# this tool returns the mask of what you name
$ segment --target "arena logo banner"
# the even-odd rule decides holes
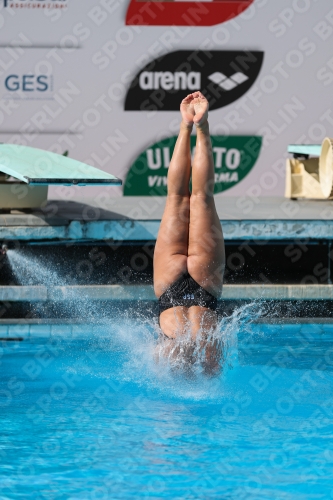
[[[171,0],[166,1],[154,0],[148,2],[145,0],[131,0],[126,15],[126,25],[133,25],[168,26],[212,26],[229,20],[237,16],[247,9],[252,4],[254,0],[219,0],[187,1]]]
[[[3,0],[3,5],[5,8],[24,9],[38,10],[43,9],[48,9],[52,8],[57,9],[66,8],[68,4],[68,0]]]
[[[0,82],[0,98],[6,100],[49,100],[53,98],[53,75],[39,74],[35,74],[26,72],[28,73],[14,73],[1,77]]]
[[[189,93],[200,89],[205,95],[209,101],[211,110],[223,107],[237,100],[248,91],[255,81],[262,66],[264,53],[260,51],[175,51],[151,62],[140,71],[132,82],[125,99],[125,111],[133,110],[150,111],[168,111],[179,110],[180,101]]]
[[[244,179],[254,166],[259,156],[262,144],[262,137],[256,136],[211,136],[212,145],[215,170],[215,193],[220,193],[234,186]],[[167,193],[167,175],[168,169],[177,137],[173,136],[156,143],[140,154],[128,171],[124,185],[123,192],[124,196],[165,196]],[[191,135],[191,152],[193,157],[195,149],[196,137]]]

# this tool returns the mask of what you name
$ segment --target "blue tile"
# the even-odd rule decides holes
[[[93,326],[92,325],[82,324],[73,324],[72,327],[72,333],[74,337],[79,337],[83,335],[87,335],[92,334],[93,330]]]
[[[1,324],[0,327],[0,337],[7,337],[8,333],[8,325]]]
[[[8,336],[11,337],[18,337],[22,336],[26,338],[27,337],[29,337],[29,324],[15,324],[11,325],[8,325]]]
[[[51,326],[47,324],[31,324],[30,327],[30,336],[33,337],[49,337],[51,333]]]
[[[51,335],[54,336],[59,336],[64,338],[68,338],[72,337],[72,325],[70,324],[58,324],[54,325],[51,325]]]

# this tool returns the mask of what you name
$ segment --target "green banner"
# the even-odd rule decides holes
[[[255,164],[260,153],[262,142],[262,137],[256,136],[211,136],[215,169],[215,193],[220,193],[236,185],[248,174]],[[123,192],[124,196],[165,196],[167,193],[167,177],[168,169],[177,137],[173,136],[156,143],[141,153],[129,169],[124,184],[124,188]],[[196,136],[191,136],[191,149],[192,159],[195,151]]]

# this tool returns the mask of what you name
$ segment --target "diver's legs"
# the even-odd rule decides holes
[[[220,221],[216,211],[214,199],[214,167],[211,143],[207,119],[208,111],[208,100],[200,93],[200,95],[193,101],[195,112],[194,122],[197,126],[197,138],[195,154],[192,166],[192,192],[190,200],[190,215],[189,240],[187,266],[189,274],[204,288],[218,298],[222,289],[223,276],[225,261],[225,253],[223,236]]]
[[[189,106],[192,100],[191,95],[182,101],[181,108],[183,120],[181,124],[179,134],[170,164],[168,174],[168,191],[165,210],[162,219],[156,243],[154,257],[154,290],[158,298],[174,281],[187,271],[187,260],[188,246],[190,201],[189,184],[191,168],[190,145],[190,137],[193,124],[193,113]]]

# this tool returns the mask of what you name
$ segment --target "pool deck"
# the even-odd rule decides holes
[[[30,213],[15,211],[11,213],[0,213],[0,242],[28,244],[53,244],[98,242],[103,243],[152,241],[156,239],[165,204],[165,197],[110,197],[105,200],[105,192],[100,197],[79,202],[59,200],[49,200],[45,206]],[[253,196],[239,198],[216,196],[215,200],[218,214],[222,224],[226,243],[260,240],[277,242],[301,240],[306,241],[326,240],[331,241],[333,237],[333,201],[315,201],[309,200],[295,201],[283,198],[260,198]],[[81,295],[92,300],[156,300],[151,286],[129,285],[94,286],[96,285],[78,287],[8,286],[0,287],[0,302],[32,301],[62,301]],[[280,300],[333,300],[333,285],[264,285],[224,285],[223,300],[251,300],[255,299]]]
[[[152,241],[156,239],[165,203],[165,197],[111,197],[106,200],[89,199],[79,202],[56,200],[49,200],[45,206],[30,213],[26,213],[18,211],[10,213],[0,213],[0,241],[21,241],[26,243],[43,242],[61,243],[67,241],[80,243],[90,241]],[[216,196],[215,200],[218,214],[222,224],[226,242],[244,240],[293,240],[297,239],[320,240],[333,240],[333,202],[308,200],[296,201],[286,199],[281,197],[261,198],[250,196],[239,198]]]
[[[41,286],[0,286],[0,302],[43,302],[47,301],[60,302],[73,300],[78,301],[82,300],[95,301],[135,301],[139,300],[152,301],[156,300],[152,285],[77,285],[75,286],[55,286],[51,287]],[[333,285],[292,285],[242,284],[240,285],[224,285],[222,299],[227,300],[333,300]]]

